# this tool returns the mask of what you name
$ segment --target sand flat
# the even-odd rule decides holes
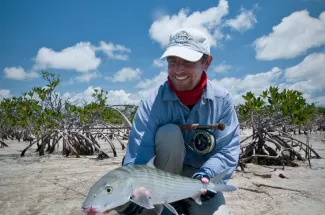
[[[114,142],[119,156],[114,158],[107,143],[99,142],[103,149],[112,157],[105,160],[96,160],[94,156],[83,156],[77,159],[75,156],[65,157],[58,150],[53,154],[40,157],[35,151],[35,147],[28,150],[25,157],[20,157],[20,152],[29,144],[26,142],[7,141],[9,148],[0,148],[0,202],[1,214],[42,214],[73,215],[82,214],[80,207],[85,197],[80,194],[87,194],[89,187],[108,171],[120,165],[124,152],[118,142]],[[299,167],[288,167],[284,170],[278,169],[274,172],[274,167],[266,167],[249,164],[245,173],[238,171],[234,173],[229,183],[244,188],[232,193],[224,193],[231,214],[325,214],[325,159],[312,159],[312,170],[308,167],[306,163]],[[321,156],[325,158],[325,142],[321,142],[320,134],[313,134],[311,140],[313,146]],[[256,187],[254,183],[276,186],[298,190],[301,192],[284,190],[266,187]],[[263,174],[271,174],[272,178],[263,178],[252,173]],[[279,178],[279,173],[282,173],[290,179]],[[304,135],[296,136],[304,141]],[[256,190],[260,193],[247,190]]]

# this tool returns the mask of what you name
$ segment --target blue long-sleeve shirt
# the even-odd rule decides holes
[[[154,156],[155,140],[155,135],[158,128],[168,123],[183,124],[192,124],[196,123],[203,124],[214,124],[222,122],[226,125],[224,130],[211,129],[216,139],[216,146],[213,151],[205,155],[201,155],[194,152],[186,146],[187,151],[185,157],[184,164],[199,169],[197,173],[195,173],[194,177],[198,174],[206,175],[211,179],[227,168],[232,168],[221,182],[226,183],[237,166],[240,150],[240,143],[239,124],[231,94],[225,89],[208,80],[206,87],[198,103],[190,110],[187,106],[183,105],[177,96],[170,87],[167,81],[153,91],[151,95],[140,103],[132,124],[126,153],[123,165],[145,164]],[[183,132],[184,141],[191,143],[195,130],[187,130]]]

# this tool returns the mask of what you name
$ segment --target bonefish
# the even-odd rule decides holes
[[[145,165],[122,166],[111,171],[106,174],[101,178],[91,187],[85,200],[82,206],[82,210],[87,213],[90,214],[102,213],[110,211],[119,206],[131,201],[145,208],[154,210],[157,214],[161,214],[164,205],[166,207],[176,215],[176,211],[169,203],[188,198],[192,198],[196,203],[201,205],[201,190],[204,189],[214,192],[226,192],[235,191],[238,187],[219,183],[230,169],[226,169],[214,178],[207,184],[202,183],[200,180],[173,174],[160,170],[154,167],[154,157]]]

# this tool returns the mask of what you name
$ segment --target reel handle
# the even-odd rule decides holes
[[[184,130],[188,130],[205,129],[213,129],[224,130],[225,126],[225,124],[224,123],[210,124],[206,125],[202,125],[195,123],[197,124],[190,124],[180,125],[180,127],[182,131]]]

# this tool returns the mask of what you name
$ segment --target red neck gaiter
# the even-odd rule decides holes
[[[203,71],[200,82],[198,84],[193,90],[185,91],[178,91],[173,85],[168,75],[168,82],[171,87],[181,101],[184,105],[193,105],[197,103],[201,97],[204,88],[205,88],[207,81],[207,76],[205,72]]]

